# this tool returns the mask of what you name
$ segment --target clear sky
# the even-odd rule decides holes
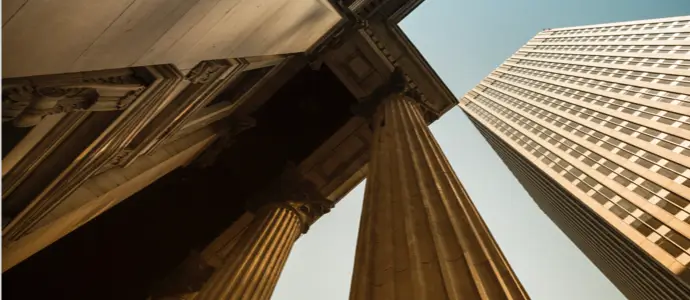
[[[690,0],[586,0],[570,1],[548,0],[427,0],[402,22],[401,26],[456,96],[460,97],[487,75],[542,29],[686,15],[690,15]],[[534,300],[617,300],[625,298],[541,211],[461,111],[456,107],[431,126],[433,132],[528,293]],[[334,210],[313,226],[309,233],[299,239],[292,252],[274,294],[274,300],[348,300],[364,186],[362,183],[341,201]]]

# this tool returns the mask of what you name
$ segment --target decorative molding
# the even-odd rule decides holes
[[[128,106],[96,139],[65,169],[20,213],[3,228],[3,241],[8,242],[15,241],[30,232],[36,223],[49,213],[70,195],[77,188],[105,165],[109,163],[130,143],[137,133],[167,105],[178,90],[178,86],[184,84],[182,74],[173,65],[158,65],[131,69],[137,77],[148,83],[139,97]],[[116,76],[106,77],[99,81],[99,85],[103,82],[122,82],[123,78]],[[108,74],[108,72],[88,72],[93,73]]]
[[[166,146],[150,156],[143,156],[127,168],[116,168],[102,174],[93,176],[83,183],[54,209],[40,220],[30,232],[16,241],[3,241],[3,272],[15,266],[31,256],[52,244],[109,209],[127,199],[132,195],[145,188],[163,176],[188,163],[199,153],[214,141],[218,133],[214,128],[208,127]]]
[[[124,160],[131,155],[132,151],[133,150],[129,149],[126,148],[121,150],[112,158],[112,160],[103,165],[94,175],[100,174],[113,168],[118,167],[122,165]]]
[[[14,166],[11,170],[2,177],[2,198],[5,199],[45,160],[65,139],[71,135],[73,131],[83,123],[89,115],[89,112],[75,112],[66,115]]]
[[[117,163],[123,167],[131,164],[138,156],[151,153],[167,139],[175,133],[193,114],[213,100],[242,70],[244,63],[236,58],[229,60],[216,60],[199,62],[186,76],[186,80],[190,82],[162,111],[141,130],[127,147],[131,150],[126,157]]]
[[[349,10],[359,19],[368,19],[376,13],[382,6],[391,1],[392,0],[356,0],[351,4],[349,6]]]
[[[281,54],[279,55],[257,56],[252,57],[248,57],[242,58],[249,64],[243,69],[246,71],[273,66],[275,66],[283,62],[287,58],[292,55],[285,55]]]
[[[227,61],[221,60],[213,60],[209,61],[203,61],[198,64],[189,71],[186,76],[189,81],[193,84],[206,84],[216,79],[220,76],[222,71],[225,71],[226,67],[231,65]]]
[[[384,42],[375,34],[371,27],[367,27],[359,32],[364,34],[364,37],[371,46],[376,49],[380,57],[386,61],[393,69],[402,67],[399,62],[400,58],[393,55],[386,46]],[[426,96],[422,92],[418,90],[418,86],[410,77],[407,72],[403,72],[407,83],[411,89],[417,90],[416,92],[418,93],[422,101],[426,101]]]
[[[408,85],[410,81],[408,76],[398,67],[396,67],[386,82],[375,90],[368,96],[363,99],[352,107],[353,114],[364,118],[370,120],[381,103],[391,96],[402,95],[413,100],[418,103],[425,121],[429,124],[438,119],[438,113],[427,106],[422,95],[419,90]]]
[[[34,95],[34,91],[27,82],[23,84],[18,82],[12,83],[6,80],[2,87],[2,121],[4,122],[12,120],[19,116],[29,105]]]
[[[229,115],[232,113],[239,115],[250,115],[258,109],[265,103],[282,87],[305,67],[308,63],[305,57],[301,55],[291,55],[269,70],[267,74],[238,99],[232,106],[227,107],[218,115]]]
[[[186,78],[190,83],[167,107],[138,134],[129,146],[129,155],[119,162],[119,166],[126,166],[139,156],[151,153],[169,140],[177,138],[177,133],[184,129],[186,123],[193,119],[195,115],[215,99],[235,81],[240,80],[241,76],[245,71],[252,70],[262,67],[268,67],[279,63],[284,60],[284,56],[262,56],[260,57],[238,58],[231,59],[203,61],[196,65],[188,74]],[[247,86],[247,90],[252,88]],[[245,90],[240,93],[245,94]]]
[[[344,9],[344,22],[340,24],[330,33],[326,39],[315,47],[312,51],[308,51],[307,54],[310,64],[314,63],[318,64],[320,57],[330,51],[336,50],[342,46],[345,42],[359,30],[368,26],[368,22],[365,20],[360,18],[347,9]]]
[[[344,36],[345,43],[340,43],[337,50],[321,52],[319,59],[324,60],[334,72],[356,97],[362,97],[372,91],[376,83],[386,74],[398,67],[404,71],[409,89],[414,90],[423,104],[423,108],[427,111],[425,118],[429,122],[436,119],[457,104],[457,99],[430,66],[397,25],[384,20],[370,19],[358,30],[356,34]],[[352,65],[353,55],[369,62],[378,75],[372,75],[363,80],[362,76],[354,76]],[[401,5],[399,1],[390,1],[396,5]],[[355,55],[358,51],[363,55]],[[360,62],[360,68],[364,68]]]
[[[8,152],[2,159],[2,174],[3,176],[10,172],[40,141],[50,133],[53,129],[67,114],[54,114],[56,115],[47,116],[44,120],[34,127],[14,145],[3,145]]]
[[[377,88],[369,95],[356,104],[351,109],[354,115],[360,116],[366,119],[371,119],[377,109],[384,100],[394,95],[405,93],[410,93],[411,88],[407,85],[408,81],[402,69],[396,67],[385,82]]]
[[[454,106],[457,101],[444,84],[427,65],[419,61],[423,60],[410,42],[402,37],[395,35],[394,30],[387,27],[396,26],[378,21],[367,22],[356,34],[347,36],[347,43],[339,45],[338,50],[325,53],[322,58],[359,101],[363,102],[373,90],[385,81],[385,77],[392,71],[398,68],[402,70],[407,86],[407,93],[421,103],[425,120],[430,123],[436,120],[443,113]]]
[[[21,79],[10,79],[3,82],[3,121],[12,121],[13,126],[22,127],[31,127],[36,125],[46,116],[52,114],[86,110],[101,111],[123,110],[135,100],[145,88],[145,83],[142,79],[137,77],[133,70],[128,68],[115,70],[43,76]]]
[[[201,109],[196,113],[185,123],[181,129],[176,132],[174,136],[168,139],[166,143],[173,141],[193,132],[208,125],[216,122],[227,117],[231,114],[234,104],[228,101],[221,101],[221,102],[207,106]]]
[[[370,22],[369,26],[360,32],[366,36],[386,59],[394,66],[399,66],[405,71],[408,79],[408,85],[417,90],[424,105],[435,112],[440,116],[457,105],[457,99],[412,43],[397,25],[379,22]]]
[[[425,0],[391,0],[382,6],[384,7],[379,8],[379,14],[386,18],[387,23],[396,24],[401,21],[422,3]]]
[[[320,193],[315,184],[304,178],[296,166],[292,163],[288,163],[281,176],[271,183],[268,187],[249,199],[247,203],[249,211],[258,211],[278,206],[287,208],[295,212],[300,218],[302,229],[302,233],[306,233],[311,225],[319,218],[330,211],[335,204]]]

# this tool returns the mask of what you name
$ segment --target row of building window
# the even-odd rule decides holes
[[[625,42],[656,41],[679,41],[690,40],[690,32],[676,32],[674,33],[663,33],[641,34],[606,35],[592,36],[563,37],[553,38],[547,38],[541,39],[541,43],[599,43],[604,42],[608,43],[613,42]]]
[[[508,71],[529,76],[571,84],[589,88],[593,88],[614,94],[626,95],[648,99],[654,101],[690,107],[690,98],[686,95],[674,93],[648,88],[641,88],[599,80],[577,76],[561,74],[545,71],[528,69],[519,67],[509,67]]]
[[[520,84],[537,88],[546,92],[553,93],[579,101],[592,104],[634,116],[638,116],[650,120],[686,130],[690,130],[690,116],[682,115],[678,113],[672,112],[617,99],[557,85],[518,76],[506,73],[498,73],[498,77]],[[611,84],[610,87],[614,89],[624,89],[626,96],[637,97],[666,103],[670,103],[672,100],[648,94],[648,90],[644,89],[616,84]],[[567,80],[566,83],[574,83]],[[663,96],[669,96],[668,92]]]
[[[634,204],[615,193],[564,160],[536,142],[474,103],[470,102],[464,107],[493,126],[495,131],[501,132],[526,150],[538,160],[568,180],[577,188],[585,193],[626,223],[635,229],[648,239],[673,256],[680,262],[687,265],[690,261],[689,251],[690,247],[690,240],[666,226],[659,220],[638,208]],[[513,121],[532,122],[527,119],[516,114],[505,116]]]
[[[544,140],[557,147],[596,170],[603,175],[607,176],[651,203],[656,205],[690,225],[690,201],[689,201],[634,173],[590,150],[545,127],[539,125],[542,129],[536,134]],[[625,148],[625,144],[621,141],[541,109],[504,95],[504,103],[510,105],[566,131],[582,138],[609,152],[616,154],[627,160],[632,161],[647,169],[655,165],[647,160],[637,156],[633,156],[636,152],[631,153]],[[479,96],[476,101],[501,113],[516,114],[507,108],[483,96]],[[684,177],[685,182],[690,186],[690,182]]]
[[[690,77],[648,72],[642,72],[630,70],[626,70],[611,68],[596,67],[565,63],[546,62],[530,60],[520,60],[516,63],[519,65],[529,66],[580,73],[592,75],[619,78],[653,83],[674,86],[679,86],[690,87]]]
[[[522,49],[529,52],[529,49],[555,51],[580,52],[600,52],[635,53],[675,54],[686,54],[690,53],[690,46],[668,45],[539,45],[535,46],[526,46]]]
[[[603,112],[589,109],[581,105],[573,104],[581,101],[628,114],[649,119],[656,122],[668,123],[655,114],[662,114],[660,110],[639,105],[614,99],[600,97],[587,93],[574,93],[568,88],[563,92],[552,90],[551,85],[508,74],[501,76],[512,84],[508,84],[498,81],[493,82],[492,85],[500,89],[513,92],[527,100],[553,107],[584,120],[590,121],[654,145],[659,146],[677,153],[690,157],[690,141],[679,137],[612,116]],[[561,95],[578,101],[565,101],[515,85],[518,84]],[[688,117],[670,113],[669,118],[676,118],[688,121]],[[683,123],[687,129],[687,123]],[[663,114],[668,115],[669,111]]]
[[[690,69],[690,60],[655,58],[642,58],[618,56],[589,55],[573,54],[549,53],[533,52],[528,52],[523,56],[530,58],[570,61],[620,65],[624,65],[659,68],[676,69]]]
[[[671,29],[690,28],[690,21],[686,20],[682,20],[680,21],[675,21],[654,23],[626,25],[610,26],[594,27],[564,30],[553,31],[551,35],[554,36],[560,36],[575,35],[595,33],[619,32],[653,30],[661,30],[671,28]]]

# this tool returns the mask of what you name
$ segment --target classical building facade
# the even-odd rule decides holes
[[[350,299],[529,299],[428,129],[429,125],[458,102],[396,24],[422,1],[402,0],[383,1],[269,0],[58,1],[10,0],[3,2],[2,244],[4,296],[10,299],[269,299],[295,240],[328,211],[353,187],[368,177]]]
[[[690,128],[690,16],[662,19],[544,30],[539,33],[461,99],[460,106],[541,208],[629,299],[690,299]]]

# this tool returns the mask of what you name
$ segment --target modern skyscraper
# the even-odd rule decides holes
[[[543,30],[461,99],[460,106],[542,209],[626,296],[632,299],[690,299],[690,150],[690,16]]]

